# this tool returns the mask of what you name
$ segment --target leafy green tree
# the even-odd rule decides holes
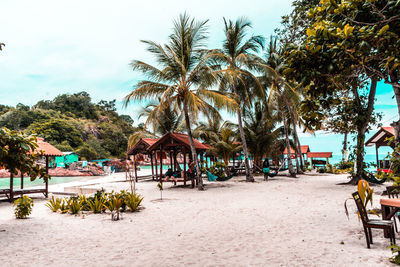
[[[133,125],[134,123],[134,121],[131,117],[131,116],[123,114],[119,116],[121,117],[120,118],[126,122],[130,125]]]
[[[253,75],[251,71],[254,69],[259,59],[256,54],[263,46],[264,38],[261,36],[252,36],[246,39],[248,29],[251,27],[251,23],[242,17],[234,22],[224,20],[225,28],[224,27],[225,38],[222,49],[216,49],[212,51],[210,56],[226,69],[219,71],[221,78],[220,89],[231,93],[239,106],[237,110],[238,124],[239,131],[244,155],[246,172],[246,179],[249,183],[254,181],[248,158],[249,157],[246,138],[244,132],[242,115],[244,107],[250,105],[254,96],[264,96],[264,91],[256,76]],[[255,83],[255,87],[250,85]]]
[[[191,149],[192,158],[197,169],[200,170],[198,159],[192,136],[191,123],[191,118],[195,120],[199,113],[210,113],[218,111],[211,105],[213,104],[218,108],[226,107],[235,110],[237,105],[235,101],[220,92],[206,89],[216,83],[216,77],[212,70],[208,65],[204,54],[205,42],[207,38],[206,29],[207,20],[198,22],[191,18],[186,14],[182,14],[174,24],[173,32],[169,37],[169,42],[165,45],[161,45],[151,41],[143,41],[148,47],[148,51],[154,55],[159,67],[153,66],[144,62],[135,60],[132,63],[133,68],[144,73],[150,79],[141,81],[135,86],[135,88],[125,99],[126,104],[135,99],[160,98],[159,107],[160,113],[167,107],[174,106],[181,111],[184,115],[185,124]],[[197,181],[200,190],[204,189],[199,170],[197,173]]]
[[[81,134],[69,121],[61,119],[52,119],[44,122],[36,122],[31,124],[25,131],[26,133],[31,134],[35,134],[46,139],[46,140],[55,144],[58,143],[62,143],[63,141],[67,141],[69,145],[74,149],[84,143],[81,137]]]
[[[357,173],[351,183],[357,183],[364,173],[363,163],[365,135],[372,120],[377,83],[380,78],[374,70],[380,67],[381,61],[374,46],[375,36],[381,34],[380,29],[368,30],[361,25],[352,21],[354,19],[339,14],[345,10],[353,15],[363,17],[364,13],[360,12],[350,3],[338,1],[322,1],[308,12],[311,21],[310,26],[306,31],[306,42],[298,46],[293,46],[287,54],[287,62],[291,67],[287,69],[286,74],[291,75],[304,85],[306,96],[302,107],[304,113],[309,113],[309,117],[316,127],[320,127],[323,120],[323,110],[330,108],[335,102],[334,94],[339,91],[352,93],[354,100],[354,112],[359,112],[354,122],[357,129]]]
[[[71,113],[77,117],[81,117],[89,119],[97,119],[98,117],[95,107],[95,104],[91,103],[91,98],[87,92],[81,92],[74,94],[63,94],[58,96],[53,100],[39,101],[35,106],[35,108],[48,109],[61,111],[59,112],[63,113]]]
[[[108,123],[103,123],[99,125],[99,126],[101,141],[101,146],[112,155],[115,155],[121,158],[125,158],[125,155],[128,142],[127,137],[121,132],[119,128],[112,124]]]
[[[81,146],[76,151],[78,155],[86,160],[90,161],[91,160],[97,159],[99,158],[99,154],[90,146],[87,144],[85,144]]]
[[[35,137],[31,136],[27,136],[20,132],[15,131],[11,131],[6,128],[0,128],[0,160],[2,167],[9,171],[13,175],[17,175],[19,171],[29,176],[33,180],[38,177],[48,179],[45,168],[41,167],[35,163],[36,161],[41,155],[36,152],[37,145]]]

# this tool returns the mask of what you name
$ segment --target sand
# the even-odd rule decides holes
[[[258,176],[254,184],[243,182],[243,176],[227,182],[205,182],[207,190],[203,192],[193,189],[186,189],[167,184],[163,193],[164,201],[159,201],[160,195],[155,182],[140,182],[136,184],[137,191],[144,196],[143,209],[137,213],[123,213],[121,221],[111,221],[110,214],[85,214],[77,216],[53,213],[44,206],[46,200],[37,194],[31,218],[24,220],[15,220],[11,204],[4,202],[0,203],[0,239],[2,243],[0,255],[1,266],[200,266],[390,266],[388,259],[392,252],[386,248],[390,242],[383,238],[382,230],[373,230],[374,242],[371,249],[367,249],[362,225],[357,218],[354,201],[349,201],[350,219],[345,216],[343,205],[345,199],[350,197],[356,187],[335,185],[348,180],[345,175],[302,175],[296,179],[280,176],[265,182]],[[129,189],[122,173],[102,178],[86,181],[87,187],[111,190]],[[379,208],[379,197],[385,186],[376,186],[374,204]],[[49,190],[60,191],[64,187],[80,183],[65,185],[53,185]]]

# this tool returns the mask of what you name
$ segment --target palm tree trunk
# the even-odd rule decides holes
[[[284,125],[284,130],[286,141],[287,152],[288,160],[288,164],[289,172],[291,177],[296,177],[296,174],[293,169],[293,166],[291,158],[290,146],[290,142],[289,138],[287,121],[285,117],[285,113],[283,109],[281,113],[282,114],[282,118]]]
[[[241,138],[243,151],[245,164],[246,176],[246,181],[249,182],[254,182],[254,178],[251,171],[248,156],[248,150],[246,141],[243,127],[242,123],[242,119],[241,108],[238,108],[237,113],[238,119],[238,123],[240,135]]]
[[[196,178],[199,190],[204,190],[203,182],[201,176],[200,171],[201,171],[197,157],[197,155],[193,139],[191,129],[188,109],[186,101],[184,101],[183,105],[185,120],[186,127],[187,129],[188,137],[190,145],[192,156],[194,162],[196,167]]]
[[[293,134],[295,143],[296,151],[298,155],[297,154],[296,157],[297,160],[297,156],[300,158],[300,168],[297,168],[297,172],[298,174],[302,174],[304,170],[304,160],[301,149],[301,145],[299,140],[297,132],[297,128],[296,126],[297,124],[295,118],[293,121]]]
[[[242,106],[240,102],[240,98],[236,87],[234,87],[234,91],[238,100],[239,108],[237,109],[238,123],[239,131],[242,143],[242,147],[244,156],[245,165],[246,177],[246,181],[249,182],[254,182],[254,178],[251,170],[250,167],[248,156],[248,151],[247,144],[243,127],[242,116]]]

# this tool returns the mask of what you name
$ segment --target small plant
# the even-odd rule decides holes
[[[163,185],[160,181],[157,185],[158,189],[159,187],[160,193],[160,198],[162,201],[162,197]]]
[[[119,220],[119,216],[121,207],[123,203],[122,199],[120,198],[118,194],[116,195],[112,195],[105,205],[110,210],[111,214],[111,219],[114,221]]]
[[[71,214],[78,214],[81,210],[82,207],[81,202],[80,202],[78,197],[70,197],[70,199],[68,201],[68,209]]]
[[[135,193],[130,193],[127,195],[126,204],[127,206],[131,212],[133,212],[137,211],[137,210],[143,199],[144,198],[140,195]]]
[[[89,202],[90,210],[94,213],[101,213],[103,211],[105,204],[106,199],[105,199],[103,195],[99,196],[97,196],[93,199],[89,200]]]
[[[67,213],[69,210],[67,201],[64,199],[63,198],[60,204],[60,209],[61,213]]]
[[[81,210],[84,211],[90,211],[91,209],[90,207],[88,198],[84,195],[79,195],[78,198],[81,204]]]
[[[58,212],[56,211],[60,210],[60,206],[62,201],[62,199],[58,198],[54,198],[54,196],[52,196],[52,198],[44,205],[46,206],[53,212]]]
[[[17,219],[24,219],[31,214],[32,209],[33,205],[33,200],[27,196],[23,196],[14,201],[15,210],[14,212]]]
[[[400,246],[398,245],[392,245],[387,247],[389,248],[387,249],[391,249],[392,250],[392,254],[397,254],[395,255],[389,259],[390,261],[391,262],[397,264],[395,265],[400,265]]]

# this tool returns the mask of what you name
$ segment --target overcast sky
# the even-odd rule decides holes
[[[62,93],[89,92],[94,101],[117,99],[119,113],[130,114],[134,120],[140,105],[131,105],[126,109],[122,109],[121,100],[131,89],[132,85],[141,77],[130,69],[129,64],[132,59],[151,61],[151,57],[146,52],[140,41],[144,39],[163,43],[171,32],[172,21],[185,11],[197,19],[208,19],[210,38],[208,47],[219,47],[223,38],[223,17],[234,19],[244,16],[250,19],[253,24],[254,33],[269,37],[279,25],[282,16],[291,11],[291,0],[250,0],[246,1],[220,0],[186,1],[182,0],[146,1],[74,1],[28,1],[2,0],[0,12],[0,41],[7,45],[0,54],[0,104],[15,105],[19,103],[31,105],[42,99],[51,99]],[[394,116],[396,120],[395,105],[390,87],[381,85],[378,89],[377,109],[384,113],[383,123],[388,125]],[[316,137],[302,136],[317,152],[326,149],[339,153],[341,136],[320,134]]]

